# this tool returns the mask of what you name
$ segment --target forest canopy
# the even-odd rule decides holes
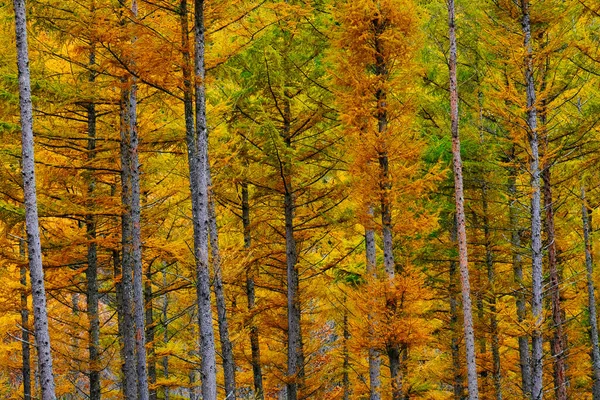
[[[0,397],[6,399],[190,399],[332,399],[406,400],[411,399],[600,399],[600,350],[596,291],[600,278],[595,268],[600,214],[600,119],[600,2],[593,0],[155,0],[0,0],[0,360]]]

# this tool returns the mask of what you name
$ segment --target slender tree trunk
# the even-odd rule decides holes
[[[453,169],[454,174],[456,214],[459,254],[459,264],[461,279],[463,307],[463,318],[467,368],[468,394],[470,400],[474,400],[479,398],[475,352],[475,341],[473,324],[467,250],[467,242],[465,222],[462,168],[462,164],[460,151],[458,97],[457,76],[457,51],[454,0],[448,0],[448,19],[450,43],[449,71],[450,77],[451,128],[452,134]]]
[[[489,208],[487,194],[487,183],[483,182],[482,193],[483,220],[486,260],[487,274],[489,287],[488,298],[490,317],[491,350],[492,354],[492,375],[496,400],[502,400],[502,380],[499,338],[499,331],[497,313],[495,281],[496,283],[496,276],[491,239],[491,232],[489,216]]]
[[[162,307],[162,322],[164,331],[163,334],[163,343],[167,344],[169,340],[168,331],[168,310],[169,300],[168,293],[165,292],[163,296]],[[163,377],[168,380],[169,377],[169,357],[166,355],[162,357]],[[163,266],[162,273],[163,283],[163,287],[167,288],[167,283],[166,266]],[[163,395],[164,393],[164,400],[169,400],[170,396],[169,386],[164,386]]]
[[[156,329],[153,312],[152,274],[152,270],[151,269],[152,263],[149,263],[146,272],[146,279],[144,283],[144,295],[146,307],[145,311],[146,315],[146,330],[145,328],[146,341],[148,348],[148,377],[149,387],[153,387],[156,383],[157,377],[155,347],[155,333]],[[157,400],[157,391],[155,387],[153,388],[149,388],[149,400]]]
[[[543,400],[543,339],[542,334],[543,312],[543,281],[542,261],[541,220],[541,202],[538,129],[537,122],[536,95],[533,72],[533,53],[531,39],[531,27],[529,11],[529,0],[521,0],[522,16],[522,26],[524,37],[524,46],[527,53],[525,60],[525,75],[527,102],[527,120],[529,135],[530,152],[531,158],[530,163],[531,185],[531,240],[532,262],[532,313],[535,325],[532,334],[532,400]]]
[[[482,398],[488,398],[490,390],[489,377],[489,368],[487,364],[487,333],[488,329],[486,325],[484,306],[484,282],[482,282],[482,271],[481,273],[476,274],[475,287],[478,288],[475,292],[476,320],[477,326],[474,328],[480,332],[476,340],[479,350],[480,359],[479,370],[479,382]],[[473,215],[474,221],[477,221],[477,215]]]
[[[380,354],[374,345],[370,345],[368,350],[370,389],[370,400],[381,400],[381,382],[380,377],[381,361]],[[373,229],[366,226],[365,233],[366,260],[367,274],[375,280],[377,277],[377,265],[376,254],[375,233]],[[374,317],[372,313],[368,313],[368,319],[369,329],[368,327],[369,340],[373,343],[375,334],[373,326],[374,321]],[[373,211],[371,206],[368,211],[369,220],[373,218]]]
[[[121,175],[122,193],[122,202],[125,207],[122,217],[122,246],[121,269],[122,322],[123,348],[122,354],[123,358],[122,372],[123,376],[123,393],[126,399],[137,398],[137,379],[135,343],[135,325],[133,309],[133,284],[132,275],[133,271],[132,230],[131,213],[128,206],[131,202],[131,180],[129,172],[131,168],[127,142],[128,138],[129,113],[127,106],[130,96],[128,91],[124,89],[121,99],[121,159],[122,171]]]
[[[22,287],[21,296],[21,337],[22,359],[22,368],[23,390],[24,400],[32,400],[31,381],[31,358],[29,330],[29,311],[27,299],[27,270],[24,264],[20,268],[20,282]],[[19,239],[19,250],[20,258],[24,263],[25,259],[25,239]]]
[[[255,302],[255,267],[251,265],[247,267],[246,276],[246,292],[248,304],[248,310],[250,314],[249,325],[250,325],[249,332],[251,348],[251,361],[253,373],[254,391],[254,398],[257,400],[264,400],[264,392],[260,357],[259,336],[258,328],[254,322]],[[244,238],[244,247],[248,252],[251,246],[250,215],[249,190],[247,182],[243,182],[241,185],[242,207],[242,218]]]
[[[195,0],[195,100],[196,126],[194,131],[192,123],[190,107],[192,103],[189,99],[191,92],[189,84],[184,82],[185,88],[184,101],[186,125],[186,137],[188,148],[188,157],[190,172],[190,186],[192,198],[192,208],[194,228],[194,249],[196,261],[197,279],[197,294],[200,342],[202,384],[202,394],[204,400],[216,400],[217,392],[216,369],[216,358],[210,290],[210,281],[208,249],[209,232],[208,187],[207,132],[205,86],[205,65],[204,60],[205,52],[204,0]],[[184,59],[189,52],[189,47],[184,49]],[[186,64],[183,71],[187,74],[189,70]]]
[[[141,230],[140,182],[140,168],[138,155],[139,139],[137,125],[137,86],[132,76],[132,84],[129,91],[129,98],[128,109],[129,113],[128,146],[128,154],[130,158],[131,188],[130,208],[131,216],[132,234],[133,280],[135,331],[137,366],[138,400],[148,400],[149,396],[145,333],[145,308],[143,288],[143,276]],[[131,10],[135,18],[138,13],[137,0],[132,0]]]
[[[396,267],[394,258],[393,249],[392,215],[390,194],[392,189],[392,183],[389,168],[389,157],[385,144],[378,151],[381,197],[380,201],[384,260],[384,267],[390,283],[394,280]],[[386,344],[391,378],[392,400],[400,400],[404,399],[403,388],[403,380],[401,364],[401,349],[399,343],[391,342]],[[375,49],[375,75],[387,78],[388,70],[384,57],[385,52],[384,43],[381,37],[386,29],[385,22],[377,19],[372,22],[375,33],[374,45]],[[377,101],[377,114],[378,132],[380,136],[385,135],[388,129],[387,98],[387,94],[384,88],[379,88],[375,94]],[[388,306],[393,314],[396,307],[395,302],[391,302]]]
[[[126,397],[134,395],[138,400],[148,400],[149,395],[146,359],[145,336],[145,310],[142,278],[143,274],[140,221],[141,214],[140,199],[140,187],[138,150],[139,142],[137,127],[137,87],[134,77],[129,74],[123,79],[125,87],[122,92],[121,103],[121,168],[122,202],[124,209],[122,220],[122,283],[124,315],[124,352],[125,360],[123,372],[125,379]],[[137,0],[132,0],[130,10],[133,16],[137,16]],[[124,0],[120,0],[121,7],[125,8]],[[134,60],[127,60],[132,65]],[[136,42],[134,37],[131,42]]]
[[[25,216],[29,265],[34,317],[34,326],[41,386],[42,400],[56,400],[48,320],[39,227],[34,159],[33,119],[27,36],[26,7],[25,0],[14,0],[15,23],[19,90],[20,112],[22,140],[22,170],[24,194]]]
[[[509,214],[509,221],[511,228],[511,235],[512,259],[514,280],[517,286],[515,293],[517,313],[517,319],[519,324],[523,324],[526,318],[526,310],[525,289],[523,281],[522,257],[520,252],[521,244],[521,231],[518,214],[516,175],[517,171],[514,162],[516,155],[516,145],[512,144],[510,152],[511,163],[508,169]],[[522,333],[518,338],[519,354],[519,362],[521,374],[521,381],[523,397],[531,397],[531,369],[529,352],[528,337]]]
[[[593,400],[600,400],[600,350],[595,291],[593,273],[592,245],[590,236],[591,228],[588,215],[588,208],[586,202],[585,188],[582,184],[581,189],[582,211],[582,219],[584,238],[586,262],[588,301],[589,318],[590,328],[590,337],[592,348],[591,356],[592,360],[592,369],[593,383],[592,390]]]
[[[546,165],[542,173],[542,177],[544,184],[544,191],[545,225],[548,243],[548,262],[550,281],[551,304],[553,324],[553,337],[551,341],[551,353],[554,359],[553,372],[556,400],[567,400],[566,352],[565,333],[564,334],[562,312],[560,302],[560,282],[557,263],[555,228],[554,221],[554,212],[552,195],[550,166]]]
[[[451,340],[452,368],[453,374],[453,391],[455,400],[462,400],[465,398],[464,393],[464,377],[461,362],[459,344],[461,340],[459,329],[459,318],[458,305],[459,301],[457,297],[458,292],[457,287],[457,262],[453,260],[450,262],[449,277],[450,318]],[[454,226],[452,236],[456,237],[455,228]],[[453,240],[455,243],[456,239]]]
[[[214,287],[217,309],[217,314],[223,364],[225,389],[225,396],[226,400],[234,400],[236,396],[235,371],[235,365],[233,353],[233,347],[230,339],[222,275],[221,264],[221,259],[219,247],[218,232],[214,199],[212,188],[212,180],[208,155],[206,153],[207,167],[207,179],[209,199],[208,202],[210,246],[211,250],[214,279]]]
[[[342,328],[343,332],[343,338],[342,351],[343,357],[342,378],[343,396],[343,400],[349,400],[351,395],[349,374],[350,366],[348,343],[350,337],[350,333],[348,327],[348,311],[346,305],[346,297],[344,296]]]
[[[298,260],[295,233],[294,217],[296,208],[294,188],[292,184],[292,177],[293,171],[290,158],[286,156],[281,162],[281,176],[284,188],[284,207],[286,250],[287,309],[288,315],[288,382],[286,386],[288,400],[297,400],[299,390],[303,388],[304,370],[304,353],[301,326],[301,309],[299,287],[299,274],[297,264]],[[285,93],[283,103],[283,129],[281,135],[287,147],[291,148],[291,123],[292,119],[289,94]]]
[[[285,181],[284,207],[285,219],[286,245],[287,280],[288,320],[288,375],[291,380],[287,384],[287,400],[296,400],[298,397],[298,390],[299,382],[303,377],[304,360],[302,338],[300,325],[301,317],[301,313],[299,301],[299,279],[297,267],[297,254],[296,243],[294,235],[294,224],[293,219],[295,207],[291,185],[290,172],[288,167],[287,170],[288,174],[284,177]]]
[[[100,358],[99,332],[100,328],[98,308],[98,284],[96,230],[97,223],[94,213],[90,212],[85,219],[87,240],[88,240],[86,277],[87,283],[87,311],[89,323],[88,332],[89,340],[88,345],[90,370],[89,371],[90,400],[99,400],[101,395],[100,382]],[[90,101],[87,105],[87,161],[91,168],[96,156],[96,109],[94,101]],[[93,210],[96,184],[96,180],[91,169],[87,173],[87,181],[88,209]],[[90,50],[89,62],[90,72],[88,80],[93,85],[97,74],[93,69],[95,65],[95,49],[92,43]],[[92,14],[94,9],[92,4]]]

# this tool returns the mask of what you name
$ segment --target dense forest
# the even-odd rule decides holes
[[[454,399],[600,399],[600,352],[596,289],[600,282],[594,263],[600,248],[600,61],[600,0],[53,0],[0,2],[0,399],[138,399],[143,400]]]

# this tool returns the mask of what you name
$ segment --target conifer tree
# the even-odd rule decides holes
[[[39,227],[37,202],[33,128],[33,113],[30,78],[26,12],[26,4],[24,0],[15,0],[14,3],[17,53],[17,60],[19,80],[19,97],[22,140],[22,169],[28,254],[33,303],[34,319],[34,329],[39,369],[42,400],[56,400],[53,370],[53,363],[48,325],[47,305]]]

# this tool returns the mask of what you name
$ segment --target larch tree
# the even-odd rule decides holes
[[[475,357],[475,339],[473,327],[471,299],[468,262],[466,229],[465,222],[462,165],[460,150],[459,127],[459,120],[457,74],[457,55],[455,9],[454,0],[448,0],[448,20],[450,43],[449,65],[450,77],[451,128],[452,140],[453,164],[457,224],[459,255],[459,266],[461,278],[463,316],[467,369],[467,378],[469,399],[474,400],[479,398],[479,393],[477,375],[477,369]]]
[[[216,358],[210,290],[210,282],[208,248],[209,233],[208,186],[208,129],[206,117],[205,72],[205,45],[204,0],[196,0],[194,4],[194,72],[195,106],[195,129],[191,134],[187,132],[188,159],[190,174],[190,187],[192,198],[192,210],[194,229],[194,253],[196,260],[197,284],[197,299],[200,341],[200,351],[202,363],[201,369],[202,377],[201,381],[203,398],[210,400],[216,399],[217,393],[216,370]]]
[[[14,3],[18,70],[19,80],[19,96],[22,138],[22,148],[21,161],[22,169],[27,240],[27,246],[33,303],[34,325],[40,381],[42,400],[56,400],[50,338],[49,333],[46,294],[42,261],[42,252],[39,227],[37,203],[33,127],[33,110],[30,78],[26,12],[26,4],[24,0],[15,0]]]
[[[374,228],[379,229],[383,251],[383,266],[386,297],[385,305],[389,328],[378,341],[385,344],[381,347],[372,347],[369,353],[371,398],[378,398],[378,350],[387,353],[392,398],[401,399],[410,394],[410,387],[405,385],[410,347],[414,344],[405,338],[401,328],[402,319],[408,312],[403,299],[411,289],[418,293],[418,279],[413,280],[413,288],[403,288],[402,282],[413,273],[408,251],[400,256],[401,262],[396,261],[396,248],[399,238],[412,234],[415,225],[422,223],[426,226],[426,213],[406,206],[410,197],[422,195],[430,179],[422,176],[419,145],[424,143],[412,130],[411,119],[414,115],[418,96],[414,81],[408,73],[414,66],[420,37],[417,31],[417,8],[412,1],[362,1],[357,3],[345,2],[334,11],[339,25],[336,31],[335,44],[337,52],[334,59],[336,66],[337,101],[348,144],[352,147],[352,173],[359,206],[359,219],[364,227],[367,259],[367,273],[370,281],[376,282],[381,275],[377,272]],[[387,323],[368,318],[370,325]],[[395,195],[397,190],[402,191],[402,200]],[[401,211],[409,214],[400,216]]]

